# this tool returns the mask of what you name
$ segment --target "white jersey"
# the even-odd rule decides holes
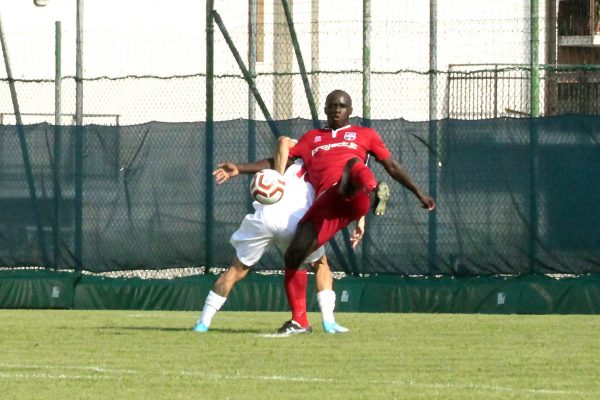
[[[255,213],[246,215],[239,228],[231,237],[230,242],[235,248],[238,259],[246,266],[251,266],[257,263],[265,252],[269,245],[274,244],[284,253],[292,239],[299,221],[304,215],[314,201],[315,194],[312,185],[306,181],[302,161],[298,160],[286,170],[284,175],[285,185],[284,195],[280,201],[271,205],[263,205],[255,201],[253,205],[255,209]],[[324,248],[322,247],[307,257],[306,262],[314,262],[324,255]]]

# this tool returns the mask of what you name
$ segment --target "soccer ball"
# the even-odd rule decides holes
[[[277,171],[270,169],[265,169],[256,173],[253,178],[250,185],[250,191],[251,195],[255,200],[264,205],[269,205],[278,202],[283,196],[285,188],[285,182],[283,176]]]

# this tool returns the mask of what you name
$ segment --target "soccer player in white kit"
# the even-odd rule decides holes
[[[227,271],[220,275],[207,297],[201,314],[194,327],[194,332],[208,332],[213,317],[222,306],[236,283],[246,277],[251,267],[257,263],[270,245],[275,244],[284,253],[294,235],[297,224],[314,200],[314,189],[306,180],[301,160],[287,168],[284,175],[285,191],[281,200],[274,204],[265,206],[255,201],[253,205],[255,210],[253,214],[246,215],[237,231],[233,233],[230,241],[236,250],[236,256]],[[348,329],[337,324],[334,317],[335,293],[332,288],[333,280],[325,255],[324,247],[321,247],[305,259],[315,271],[318,301],[322,314],[324,330],[329,333],[348,333]],[[243,173],[256,172],[249,165],[256,166],[258,163],[241,165],[230,163],[222,163],[213,173],[218,184],[223,183],[230,178]],[[352,237],[352,242],[355,246],[362,237],[365,221],[358,225]],[[287,334],[307,333],[312,331],[311,327],[294,326],[292,321],[291,328]]]

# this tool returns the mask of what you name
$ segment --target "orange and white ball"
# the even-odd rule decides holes
[[[251,195],[255,200],[264,205],[268,205],[276,203],[282,198],[285,190],[285,182],[283,176],[277,171],[270,169],[264,169],[255,174],[250,185],[250,191]]]

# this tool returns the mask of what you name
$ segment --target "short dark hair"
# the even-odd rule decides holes
[[[326,105],[331,96],[338,95],[342,95],[346,97],[349,103],[349,104],[347,105],[352,106],[352,99],[350,95],[346,92],[345,91],[340,89],[336,89],[329,93],[326,98]]]

